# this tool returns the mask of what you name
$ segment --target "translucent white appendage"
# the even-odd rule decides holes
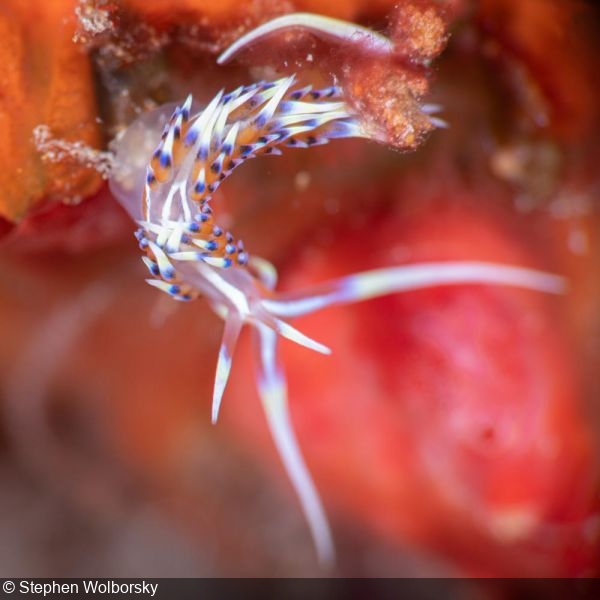
[[[393,50],[393,44],[390,39],[374,31],[356,24],[325,16],[308,13],[293,13],[275,18],[246,33],[225,50],[217,59],[218,64],[226,64],[243,48],[254,43],[258,40],[279,31],[292,28],[299,28],[307,30],[319,36],[341,41],[362,43],[374,50],[388,53]]]
[[[288,409],[286,380],[277,356],[278,337],[276,332],[265,325],[260,324],[256,326],[257,379],[258,389],[271,433],[285,468],[299,499],[313,537],[320,562],[325,566],[333,565],[335,553],[331,531],[321,501],[303,458],[291,423]]]
[[[257,327],[266,326],[283,337],[299,345],[322,354],[331,355],[331,350],[326,346],[304,334],[293,326],[271,314],[261,306],[262,301],[252,304],[252,309],[246,318],[247,322]]]
[[[213,394],[212,409],[211,419],[213,424],[217,422],[223,394],[228,380],[232,364],[233,353],[243,325],[243,321],[235,311],[230,311],[226,317],[224,331],[221,345],[219,350]]]
[[[357,302],[390,294],[446,285],[463,285],[474,284],[511,286],[546,293],[558,294],[566,292],[567,284],[563,277],[531,269],[492,263],[459,261],[455,262],[427,263],[379,269],[356,274],[305,289],[299,292],[278,294],[275,298],[262,300],[262,304],[271,314],[283,317],[293,317],[303,315],[329,306]]]
[[[325,355],[331,354],[331,349],[304,334],[284,321],[277,319],[275,319],[276,330],[281,336],[309,349]]]

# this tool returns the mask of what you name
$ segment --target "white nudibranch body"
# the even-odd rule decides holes
[[[306,148],[344,137],[370,137],[345,99],[343,90],[335,85],[322,90],[295,86],[294,76],[271,82],[261,82],[241,87],[229,93],[219,92],[205,108],[194,113],[191,95],[180,107],[166,106],[141,116],[112,144],[117,159],[110,180],[111,191],[140,227],[136,233],[150,277],[147,282],[182,302],[203,295],[225,323],[223,340],[218,354],[211,419],[216,423],[239,332],[245,324],[252,325],[257,344],[257,386],[273,438],[304,511],[321,561],[330,564],[335,556],[332,538],[322,504],[301,454],[289,417],[285,374],[277,353],[279,335],[325,355],[331,350],[300,332],[284,320],[332,306],[365,300],[379,296],[442,285],[487,284],[514,286],[549,293],[561,293],[565,286],[563,278],[529,269],[481,262],[448,262],[407,265],[358,273],[291,294],[276,293],[276,269],[265,260],[249,255],[240,241],[217,225],[210,204],[212,194],[226,177],[245,160],[265,154],[279,154],[281,146]]]

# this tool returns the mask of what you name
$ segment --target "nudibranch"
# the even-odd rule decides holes
[[[248,159],[281,152],[281,147],[308,148],[339,138],[359,137],[394,146],[381,130],[360,115],[339,84],[320,89],[297,84],[294,75],[272,81],[262,81],[217,94],[203,110],[195,110],[191,95],[179,106],[168,105],[143,115],[131,124],[113,144],[116,160],[110,179],[111,191],[139,225],[136,235],[150,276],[146,281],[177,300],[189,301],[203,295],[226,324],[217,362],[212,403],[212,421],[216,423],[240,330],[246,324],[252,327],[257,343],[257,385],[270,430],[306,517],[321,561],[330,563],[335,555],[332,537],[322,504],[300,451],[289,417],[285,372],[278,358],[279,335],[325,355],[331,350],[305,335],[285,320],[332,306],[361,301],[388,294],[444,285],[483,284],[514,286],[549,293],[561,293],[566,285],[561,277],[522,267],[479,262],[448,262],[405,265],[354,274],[293,293],[278,293],[276,268],[264,259],[248,254],[241,241],[219,226],[211,205],[211,197],[223,180]],[[335,27],[334,35],[349,31],[350,25],[315,19],[318,26]],[[443,124],[432,116],[435,106],[425,105],[421,108],[433,127]],[[386,51],[386,41],[379,35],[368,38],[381,51]],[[297,25],[298,17],[288,16],[284,23]],[[241,47],[239,43],[225,54],[226,58]],[[364,38],[368,34],[355,26],[354,31]]]

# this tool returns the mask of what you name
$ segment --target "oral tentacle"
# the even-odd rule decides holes
[[[258,390],[270,431],[288,476],[293,486],[310,529],[317,551],[320,563],[324,566],[332,565],[336,556],[332,536],[322,503],[300,450],[289,416],[286,379],[277,354],[278,339],[277,333],[265,325],[259,324],[256,328],[255,348],[256,352]]]
[[[440,262],[384,268],[355,274],[328,282],[296,292],[280,293],[273,297],[263,299],[262,304],[269,312],[280,317],[296,317],[336,305],[358,302],[390,294],[446,285],[501,285],[532,290],[532,291],[556,294],[564,293],[567,288],[566,280],[562,277],[533,269],[491,263],[471,261],[456,261],[452,262]]]
[[[306,30],[318,36],[328,38],[340,42],[359,42],[367,45],[370,49],[384,53],[389,53],[393,51],[393,42],[385,36],[374,31],[353,23],[325,16],[300,12],[281,16],[264,23],[240,37],[217,57],[217,63],[222,65],[228,62],[243,49],[263,38],[288,29],[295,28]]]

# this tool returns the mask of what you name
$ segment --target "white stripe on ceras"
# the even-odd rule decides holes
[[[197,150],[196,155],[200,154],[199,160],[204,161],[207,159],[210,154],[211,145],[213,136],[213,131],[216,123],[223,109],[220,105],[213,110],[200,134],[197,144]]]
[[[240,127],[240,122],[236,122],[230,127],[221,147],[221,148],[228,150],[225,154],[230,155],[235,145],[235,143]]]
[[[177,181],[170,185],[168,193],[163,205],[162,216],[162,222],[165,223],[171,219],[171,211],[173,200],[176,194],[179,194],[180,200],[180,204],[183,210],[184,217],[187,221],[191,221],[191,214],[187,203],[186,194],[187,193],[185,181],[181,182]]]
[[[171,234],[168,239],[165,246],[165,250],[168,255],[179,251],[181,245],[181,241],[183,236],[185,227],[184,223],[179,222],[175,224]]]
[[[276,82],[275,92],[272,97],[260,110],[253,120],[254,123],[256,123],[258,128],[262,128],[265,124],[271,120],[284,95],[295,80],[295,76],[284,78]]]
[[[164,251],[155,243],[149,240],[149,247],[153,254],[156,260],[162,278],[168,281],[172,280],[175,276],[175,270]]]
[[[191,172],[193,168],[200,145],[202,142],[202,135],[211,120],[214,119],[217,108],[223,95],[223,90],[220,90],[201,113],[198,114],[183,138],[184,147],[188,148],[187,154],[183,160],[179,169],[176,181],[187,184]]]

